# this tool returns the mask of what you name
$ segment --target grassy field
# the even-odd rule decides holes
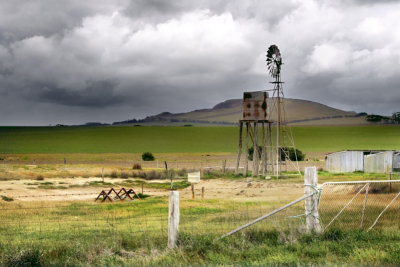
[[[177,249],[167,249],[167,219],[168,201],[165,197],[139,201],[108,204],[98,204],[91,202],[72,203],[68,202],[53,202],[4,203],[0,209],[2,221],[0,228],[0,266],[84,266],[88,265],[113,266],[160,266],[241,265],[261,266],[282,264],[296,266],[300,263],[310,265],[367,265],[392,266],[400,264],[400,234],[394,230],[385,231],[345,230],[331,229],[320,235],[306,234],[297,219],[291,219],[286,216],[298,214],[304,209],[302,202],[290,213],[281,214],[277,220],[265,221],[243,232],[224,239],[218,239],[222,234],[256,217],[266,209],[271,209],[281,202],[234,202],[223,200],[211,200],[201,201],[185,200],[180,203],[181,211],[180,234]]]
[[[400,236],[397,223],[398,205],[392,207],[380,221],[384,225],[370,232],[359,230],[361,208],[365,196],[360,194],[355,201],[358,206],[343,213],[340,230],[332,228],[320,235],[306,234],[304,228],[304,203],[300,202],[274,219],[265,221],[241,233],[225,239],[218,239],[221,235],[295,199],[303,193],[303,176],[278,180],[253,179],[250,188],[246,179],[232,174],[206,173],[201,183],[196,186],[197,197],[192,201],[189,183],[182,179],[175,181],[175,186],[180,189],[181,203],[180,235],[177,249],[167,249],[168,191],[170,185],[167,180],[150,181],[156,172],[164,173],[162,160],[168,160],[170,171],[174,169],[177,177],[185,177],[182,167],[188,168],[220,165],[223,159],[233,166],[237,149],[238,127],[0,127],[0,159],[6,164],[0,164],[0,266],[84,266],[88,265],[127,266],[250,265],[383,265],[392,266],[400,264]],[[400,149],[400,127],[391,126],[343,127],[292,127],[297,148],[311,156],[344,149]],[[139,191],[142,185],[150,197],[139,201],[110,203],[92,202],[102,188],[125,186]],[[330,199],[325,197],[321,210],[326,213],[321,218],[325,224],[347,201],[356,189],[352,187],[344,194],[333,188]],[[385,175],[358,173],[338,174],[319,171],[319,182],[334,181],[387,179]],[[369,217],[365,220],[369,225],[395,194],[369,194]],[[144,170],[132,170],[132,163],[141,161],[140,154],[146,151],[155,153],[157,161],[151,163],[141,162]],[[200,200],[200,185],[205,187],[205,200]],[[323,162],[316,158],[305,163],[315,165]],[[106,178],[104,184],[100,178],[103,167]],[[31,201],[30,195],[42,195]],[[391,179],[398,179],[399,175],[393,175]],[[69,163],[62,164],[65,157]],[[342,222],[352,227],[343,227]],[[342,199],[338,202],[338,193]]]
[[[139,153],[147,151],[155,153],[216,153],[220,152],[233,153],[237,151],[238,133],[238,127],[0,127],[0,154],[37,153]],[[296,146],[304,152],[329,152],[346,149],[400,149],[400,126],[362,126],[322,127],[314,126],[312,127],[292,127],[293,134]]]

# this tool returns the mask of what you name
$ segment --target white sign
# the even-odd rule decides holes
[[[200,181],[200,172],[191,172],[193,173],[188,173],[188,182],[191,183],[199,183]]]

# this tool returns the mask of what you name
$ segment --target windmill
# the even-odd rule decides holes
[[[270,147],[271,151],[272,149],[271,156],[274,152],[276,158],[275,163],[275,168],[271,165],[271,172],[278,177],[281,175],[283,164],[287,172],[287,163],[290,163],[296,170],[299,175],[300,173],[297,161],[293,162],[290,159],[288,149],[293,148],[297,160],[296,150],[294,145],[294,141],[290,127],[287,126],[286,121],[284,102],[283,83],[281,80],[281,66],[283,65],[282,58],[279,48],[275,45],[271,45],[267,52],[266,59],[268,72],[275,80],[271,82],[274,86],[272,97],[272,104],[269,108],[269,121],[275,121],[276,125],[276,143],[274,148],[271,142]],[[272,118],[272,114],[274,114],[275,118]]]
[[[245,127],[245,140],[244,175],[248,176],[249,142],[252,146],[253,152],[251,159],[253,163],[252,176],[256,177],[260,175],[260,169],[262,175],[271,174],[277,177],[281,176],[282,164],[287,169],[287,163],[290,162],[295,168],[298,174],[300,174],[298,164],[290,161],[289,152],[290,147],[296,152],[292,135],[290,128],[286,126],[285,112],[283,99],[284,99],[281,77],[282,58],[279,50],[276,45],[271,45],[268,50],[267,55],[267,66],[269,74],[276,80],[270,83],[274,84],[274,89],[261,91],[249,92],[244,92],[243,97],[243,112],[242,119],[239,120],[239,134],[238,151],[236,163],[235,173],[239,175],[239,170],[243,146],[242,137],[243,128]],[[276,141],[273,143],[272,132],[272,124],[276,123]],[[272,101],[267,91],[273,91]],[[261,126],[261,138],[257,135]]]

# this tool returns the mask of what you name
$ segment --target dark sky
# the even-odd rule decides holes
[[[284,61],[282,75],[286,97],[317,101],[338,108],[360,112],[387,114],[400,110],[400,5],[398,1],[335,0],[330,1],[312,0],[283,1],[241,0],[220,1],[216,0],[176,0],[172,1],[158,0],[84,0],[55,1],[51,0],[13,0],[0,2],[0,125],[44,125],[60,123],[77,124],[92,121],[110,122],[133,118],[140,118],[165,111],[180,112],[209,107],[224,100],[241,97],[243,91],[271,89],[265,63],[266,51],[271,44],[279,45]]]

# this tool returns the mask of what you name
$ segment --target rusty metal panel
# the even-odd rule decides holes
[[[392,171],[393,165],[393,160],[394,152],[392,151],[387,151],[378,153],[374,154],[366,155],[364,157],[364,171],[367,173],[383,173],[387,172]]]
[[[268,93],[263,91],[257,91],[255,92],[244,92],[243,101],[243,120],[254,121],[267,120],[267,105]]]
[[[327,155],[326,164],[326,170],[330,172],[344,173],[347,172],[362,171],[364,162],[363,157],[363,151],[340,151],[342,152],[338,152]]]

